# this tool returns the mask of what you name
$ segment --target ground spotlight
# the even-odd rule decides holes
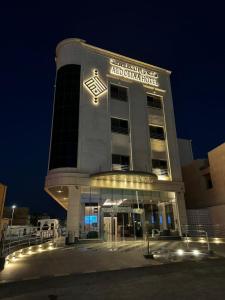
[[[183,249],[179,249],[176,251],[177,255],[182,256],[184,255],[184,250]]]
[[[205,243],[207,241],[203,238],[200,238],[199,241],[201,243]]]
[[[221,242],[219,238],[215,238],[214,241],[216,244],[222,243]]]
[[[200,251],[198,249],[194,249],[192,252],[194,256],[199,256],[200,255]]]

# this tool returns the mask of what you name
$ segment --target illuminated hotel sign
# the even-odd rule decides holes
[[[93,97],[93,102],[96,106],[99,102],[98,98],[103,94],[103,93],[107,91],[107,89],[103,82],[100,79],[98,75],[98,71],[96,70],[94,70],[93,73],[93,77],[90,78],[85,81],[84,84],[87,89],[90,92]]]
[[[145,84],[158,87],[159,86],[158,79],[158,75],[156,72],[148,70],[138,66],[132,65],[128,63],[122,62],[115,59],[110,59],[111,68],[110,69],[110,73],[121,77],[126,78]]]

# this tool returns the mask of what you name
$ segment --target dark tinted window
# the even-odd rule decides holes
[[[129,156],[120,155],[116,154],[112,154],[112,165],[119,165],[123,166],[120,168],[123,170],[128,170],[129,168]]]
[[[157,126],[151,126],[153,125],[149,126],[150,133],[150,137],[152,138],[164,140],[165,138],[164,134],[164,130],[163,127]]]
[[[206,174],[203,176],[205,180],[206,188],[209,189],[213,188],[213,186],[211,176],[209,172],[208,174]]]
[[[162,102],[161,97],[154,95],[147,95],[147,105],[150,107],[161,109],[162,107]]]
[[[167,169],[167,161],[165,160],[152,159],[152,168],[161,169]]]
[[[114,132],[120,133],[123,134],[128,134],[128,121],[126,120],[119,119],[115,118],[111,118],[111,131]]]
[[[80,65],[67,65],[60,68],[57,73],[56,88],[55,95],[54,112],[52,134],[51,148],[49,169],[64,167],[77,167],[78,137],[79,113],[80,89]]]
[[[127,101],[128,99],[127,92],[127,88],[111,84],[110,90],[111,98],[112,98],[123,101]]]

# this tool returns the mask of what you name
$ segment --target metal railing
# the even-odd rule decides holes
[[[203,231],[207,232],[208,237],[217,238],[225,238],[225,226],[219,224],[215,225],[211,224],[190,224],[186,225],[183,225],[182,228],[182,232],[186,233],[187,231],[189,235],[193,237],[201,237],[201,231]]]
[[[21,236],[9,235],[6,236],[1,240],[0,245],[0,255],[1,257],[5,257],[18,250],[31,246],[38,245],[44,243],[48,241],[54,240],[55,236],[53,230],[50,230],[46,231],[40,231],[32,232],[26,235]]]
[[[190,239],[190,231],[193,234],[194,233],[196,237],[196,234],[205,240],[202,241],[207,245],[207,249],[208,251],[212,250],[210,248],[210,244],[208,235],[207,231],[203,230],[193,230],[189,231],[187,228],[185,235],[185,237],[184,241],[186,244],[187,249],[189,249]]]

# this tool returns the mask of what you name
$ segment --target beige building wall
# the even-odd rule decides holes
[[[183,178],[185,186],[185,196],[187,209],[191,209],[208,208],[210,217],[213,224],[221,224],[225,225],[225,142],[223,144],[210,151],[208,154],[208,160],[201,159],[195,160],[190,164],[182,168]],[[209,178],[211,178],[212,185],[213,186],[209,187],[208,182]]]
[[[1,234],[3,226],[3,212],[5,200],[6,192],[7,187],[4,185],[0,183],[0,240],[1,238]]]
[[[210,201],[211,197],[212,199],[214,194],[213,189],[207,189],[207,186],[205,176],[210,173],[207,160],[202,159],[198,159],[196,160],[195,160],[190,164],[186,166],[182,167],[183,181],[184,179],[185,187],[185,194],[186,204],[187,208],[202,208],[208,206],[209,206]]]
[[[210,167],[210,172],[212,180],[213,186],[213,197],[210,197],[210,199],[208,199],[210,205],[208,206],[225,204],[225,143],[223,143],[223,144],[210,151],[208,154],[209,163]]]
[[[217,224],[220,225],[225,226],[225,204],[221,205],[220,205],[209,207],[208,210],[209,208],[209,213],[212,223],[212,224],[217,225]]]

